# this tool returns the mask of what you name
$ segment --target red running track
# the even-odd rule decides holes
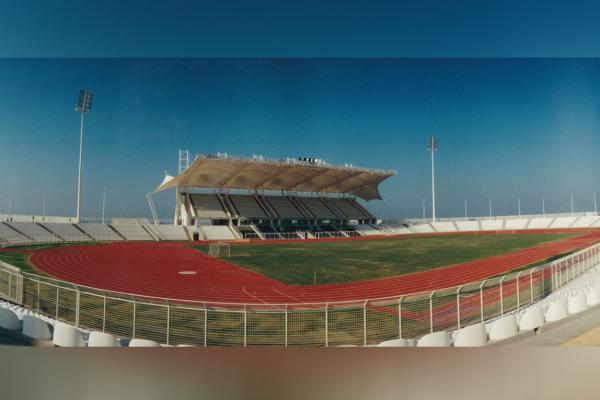
[[[208,256],[189,247],[189,243],[128,242],[64,247],[36,251],[28,258],[35,267],[55,277],[77,284],[108,290],[147,296],[184,300],[213,302],[285,304],[327,302],[384,298],[422,292],[456,286],[498,275],[513,269],[549,258],[565,252],[586,247],[600,240],[600,231],[586,233],[579,236],[518,251],[441,268],[394,277],[354,283],[311,286],[296,286],[288,285],[241,267]],[[194,271],[192,275],[181,275],[181,271]]]

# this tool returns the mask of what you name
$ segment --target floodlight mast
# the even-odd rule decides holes
[[[434,155],[437,150],[438,144],[437,138],[433,137],[428,137],[428,149],[431,153],[431,172],[432,194],[432,222],[436,222],[436,214],[435,191],[435,172]]]
[[[76,219],[76,223],[80,223],[81,195],[82,167],[83,145],[83,134],[84,118],[84,114],[91,110],[92,102],[92,91],[85,89],[81,89],[78,97],[77,106],[75,111],[81,113],[80,128],[80,141],[79,156],[78,177],[77,200]]]

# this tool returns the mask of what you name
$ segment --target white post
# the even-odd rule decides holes
[[[426,217],[426,213],[425,206],[426,208],[425,201],[426,200],[423,200],[422,205],[422,222],[425,222]]]
[[[401,296],[398,302],[398,323],[399,337],[401,340],[402,336],[402,306],[403,296]]]
[[[432,299],[434,295],[435,291],[430,292],[429,303],[430,323],[430,333],[433,333],[433,308]]]
[[[285,330],[285,347],[289,346],[288,345],[288,306],[286,303],[285,314],[285,327],[284,332]]]
[[[573,193],[571,193],[571,214],[573,217],[574,213],[574,202]]]
[[[80,140],[79,157],[78,176],[77,199],[76,219],[76,223],[80,223],[80,209],[81,191],[82,169],[83,144],[83,132],[84,116],[84,112],[81,112],[80,131]]]
[[[483,288],[486,282],[486,280],[484,280],[480,285],[480,307],[481,323],[483,323],[484,319],[484,309],[483,292]]]
[[[465,220],[469,219],[468,218],[467,205],[467,200],[465,197],[464,204],[464,210]]]
[[[244,347],[247,347],[247,307],[245,303],[244,306]]]
[[[12,215],[12,203],[13,181],[12,176],[9,180],[9,193],[8,210],[9,220],[11,219]]]
[[[431,169],[432,183],[432,221],[436,223],[436,214],[435,193],[435,175],[434,156],[435,150],[436,149],[432,148],[431,153],[431,165],[432,171]]]
[[[368,300],[365,300],[363,306],[363,343],[366,348],[367,345],[367,308],[366,308]]]
[[[204,347],[207,347],[207,335],[208,331],[207,326],[208,321],[207,314],[207,306],[205,302],[204,304]]]
[[[103,293],[103,323],[102,332],[105,332],[106,320],[106,295],[107,294]]]
[[[523,271],[521,271],[517,273],[516,278],[516,283],[517,301],[517,312],[520,308],[520,294],[519,279],[522,272]]]
[[[328,303],[326,303],[325,312],[325,347],[328,347]]]
[[[598,193],[594,192],[594,211],[596,215],[598,214],[597,207],[597,194]]]
[[[166,344],[169,345],[170,333],[170,305],[167,299],[167,312],[166,331]]]
[[[43,217],[45,220],[46,212],[46,199],[47,193],[46,186],[44,186],[43,201]]]
[[[520,217],[521,213],[521,207],[520,194],[518,197],[518,214]]]
[[[533,270],[531,270],[529,276],[530,274],[530,292],[531,302],[532,304],[534,300],[533,287]]]
[[[136,302],[134,298],[133,303],[133,309],[132,328],[132,338],[135,339],[136,327]]]
[[[103,190],[102,210],[102,222],[104,225],[105,221],[105,213],[106,195],[106,187],[104,187]]]
[[[543,194],[542,197],[542,214],[545,215],[545,198]]]
[[[457,329],[459,330],[461,329],[460,316],[460,291],[462,288],[462,286],[459,286],[456,292],[457,311]]]
[[[503,282],[506,277],[507,276],[503,276],[500,281],[499,283],[500,287],[500,307],[501,315],[502,317],[504,312],[503,297]]]
[[[489,217],[492,217],[492,200],[490,195],[489,198]]]

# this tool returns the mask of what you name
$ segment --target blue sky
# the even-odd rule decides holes
[[[489,195],[493,196],[494,214],[516,214],[517,196],[521,196],[523,213],[540,212],[541,194],[545,194],[547,212],[568,212],[571,191],[574,195],[576,210],[593,209],[592,192],[600,191],[599,160],[600,60],[589,59],[0,59],[0,212],[7,210],[9,181],[13,180],[13,213],[41,213],[43,193],[47,192],[47,214],[73,214],[75,206],[79,118],[74,109],[78,89],[87,86],[95,93],[93,109],[86,119],[84,170],[83,215],[100,215],[102,190],[106,186],[108,194],[108,216],[145,216],[149,214],[144,195],[160,182],[165,170],[175,174],[178,148],[187,148],[196,153],[225,152],[243,157],[258,154],[273,158],[311,155],[331,162],[397,170],[399,174],[381,185],[386,202],[371,202],[369,209],[386,217],[420,217],[422,200],[430,204],[430,174],[426,140],[429,135],[439,136],[438,171],[438,216],[462,216],[465,196],[469,202],[470,214],[487,215]],[[173,195],[170,191],[156,196],[160,217],[172,217]]]

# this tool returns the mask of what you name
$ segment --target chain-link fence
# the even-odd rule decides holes
[[[396,338],[417,338],[434,331],[453,330],[491,319],[522,308],[545,296],[600,263],[600,245],[595,245],[548,263],[503,275],[450,288],[389,298],[327,303],[263,304],[244,304],[197,302],[173,299],[161,299],[94,289],[23,272],[5,263],[0,263],[0,296],[38,313],[87,329],[111,333],[120,337],[149,339],[170,345],[189,344],[200,346],[318,346],[369,345]]]

